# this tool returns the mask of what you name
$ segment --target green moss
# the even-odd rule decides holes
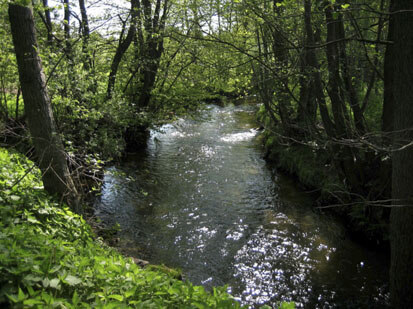
[[[321,189],[329,187],[333,183],[337,183],[337,179],[333,174],[329,173],[328,162],[321,151],[317,151],[308,146],[302,145],[284,146],[278,145],[270,138],[268,138],[265,146],[270,145],[269,154],[270,159],[275,163],[277,167],[285,171],[290,174],[295,175],[302,184],[308,187],[315,188],[321,188]]]
[[[138,266],[129,258],[124,257],[98,240],[94,240],[91,229],[80,216],[73,213],[66,207],[55,202],[43,190],[39,170],[33,167],[33,163],[21,156],[0,149],[0,295],[0,306],[11,306],[17,308],[29,307],[86,308],[92,307],[99,308],[237,308],[241,306],[225,292],[225,288],[215,288],[212,293],[206,292],[203,287],[197,286],[176,279],[177,272],[158,267],[143,269]]]

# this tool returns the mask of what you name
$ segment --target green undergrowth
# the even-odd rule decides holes
[[[20,155],[0,148],[0,303],[0,307],[25,308],[33,307],[38,308],[167,308],[237,308],[241,306],[222,288],[214,288],[212,292],[206,292],[203,287],[197,286],[175,279],[173,273],[169,274],[156,268],[143,269],[133,263],[132,259],[126,258],[94,237],[90,226],[79,216],[73,213],[67,207],[57,204],[43,189],[39,171],[31,162]]]
[[[337,176],[332,167],[327,154],[322,149],[318,149],[312,145],[296,144],[286,145],[278,140],[270,131],[265,131],[263,137],[268,160],[272,162],[277,168],[295,177],[304,187],[312,189],[319,189],[321,199],[328,199],[331,192],[336,191],[342,188]]]
[[[389,237],[387,216],[385,208],[373,208],[366,205],[361,202],[357,204],[350,194],[346,194],[347,190],[344,184],[340,181],[336,171],[332,165],[330,156],[325,149],[318,147],[315,142],[306,144],[302,143],[286,143],[279,134],[275,134],[270,130],[266,130],[262,135],[262,140],[265,146],[266,154],[266,158],[280,170],[296,178],[302,187],[318,193],[316,204],[322,207],[333,204],[338,206],[330,208],[328,210],[343,219],[348,229],[358,241],[379,249],[388,250],[388,241]],[[352,203],[352,205],[338,207],[344,201]]]
[[[318,205],[323,206],[342,203],[342,199],[339,198],[340,194],[346,192],[346,188],[339,180],[327,157],[323,153],[323,151],[316,151],[311,147],[304,145],[283,146],[269,143],[272,139],[267,139],[268,155],[268,159],[275,164],[277,168],[297,178],[300,184],[306,188],[312,190],[316,190],[319,194],[317,201]],[[333,207],[330,210],[345,220],[346,224],[356,238],[369,244],[373,243],[378,248],[382,248],[387,251],[388,243],[388,223],[385,218],[385,208],[377,208],[373,209],[361,203],[354,203],[350,206]],[[341,198],[349,198],[344,194]]]

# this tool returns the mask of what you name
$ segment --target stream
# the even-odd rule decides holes
[[[257,138],[259,134],[254,118],[257,105],[245,105],[221,107],[211,105],[199,117],[179,120],[151,132],[147,147],[143,154],[131,156],[120,165],[109,167],[106,171],[102,193],[96,202],[95,209],[96,216],[109,226],[119,223],[122,246],[131,254],[146,259],[155,264],[161,264],[182,269],[184,278],[197,285],[204,285],[207,289],[219,285],[228,285],[228,290],[236,299],[252,308],[265,304],[274,305],[281,301],[295,301],[297,308],[384,308],[388,301],[388,260],[382,255],[367,249],[349,239],[342,225],[329,215],[321,214],[314,210],[312,197],[297,188],[293,180],[279,174],[264,161],[262,148]]]

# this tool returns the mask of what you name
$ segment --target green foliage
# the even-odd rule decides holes
[[[272,155],[275,160],[276,157],[276,164],[281,168],[285,170],[289,173],[297,176],[300,182],[309,187],[324,188],[335,181],[332,178],[328,176],[328,170],[323,164],[324,161],[322,157],[321,152],[317,152],[310,147],[302,145],[294,145],[296,146],[282,147],[283,148],[277,147],[273,148]]]
[[[10,35],[10,26],[8,22],[7,5],[7,1],[0,1],[0,50],[2,51],[0,57],[0,116],[4,119],[15,115],[15,95],[11,95],[11,93],[16,92],[17,94],[18,75],[12,40]]]
[[[285,139],[279,129],[273,125],[270,118],[266,112],[263,104],[257,113],[257,120],[267,128],[261,136],[268,159],[274,163],[278,168],[292,175],[296,176],[301,184],[307,187],[320,189],[322,197],[329,195],[332,191],[337,190],[342,186],[339,181],[338,176],[331,163],[331,159],[326,149],[325,149],[315,141],[308,141],[300,143],[291,143],[291,140]]]
[[[279,304],[274,308],[281,309],[295,309],[296,307],[294,302],[283,302]],[[269,305],[265,305],[259,308],[264,309],[270,309],[273,307],[267,306]]]
[[[132,260],[122,256],[114,250],[93,239],[91,229],[82,218],[51,199],[42,188],[39,171],[31,162],[19,155],[0,149],[0,214],[0,304],[12,306],[16,308],[45,307],[70,308],[162,308],[237,308],[241,306],[225,292],[225,288],[214,288],[212,293],[206,292],[203,287],[194,286],[188,282],[183,282],[175,279],[176,273],[154,268],[148,270],[139,268]]]
[[[219,101],[227,96],[236,97],[248,94],[251,87],[251,69],[246,56],[241,54],[224,44],[218,42],[241,40],[234,32],[222,30],[218,33],[190,35],[188,36],[183,29],[170,28],[172,39],[165,38],[165,52],[161,62],[159,77],[157,85],[153,92],[154,96],[154,104],[160,105],[164,108],[177,109],[185,108],[190,110],[191,106],[197,106],[204,101]]]

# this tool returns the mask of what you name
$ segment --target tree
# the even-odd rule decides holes
[[[82,36],[83,42],[82,46],[82,50],[84,61],[84,65],[86,69],[89,69],[91,65],[91,60],[89,52],[89,48],[90,30],[87,12],[86,9],[85,0],[79,0],[79,6],[81,14],[81,25],[80,25]]]
[[[73,60],[72,49],[71,43],[70,40],[70,15],[71,15],[70,11],[70,7],[69,0],[64,0],[64,19],[63,23],[64,31],[64,36],[66,47],[66,56],[67,56],[69,60]]]
[[[37,163],[42,173],[42,177],[45,189],[52,194],[56,194],[65,200],[79,211],[77,203],[77,192],[70,175],[63,146],[59,136],[56,130],[51,104],[46,85],[45,77],[43,72],[41,60],[38,53],[38,47],[35,32],[34,18],[31,8],[9,3],[9,16],[13,41],[18,67],[20,81],[24,102],[25,111],[30,132],[35,150]]]
[[[136,49],[136,60],[139,67],[139,72],[135,71],[132,76],[137,72],[139,73],[139,85],[138,89],[133,91],[133,98],[137,98],[137,109],[148,107],[151,97],[151,93],[155,85],[157,75],[162,55],[164,51],[164,35],[166,20],[168,15],[169,7],[168,0],[157,0],[154,6],[149,0],[141,0],[141,10],[143,14],[138,14],[138,22],[139,26],[137,30]],[[140,95],[136,96],[137,92]]]
[[[111,67],[108,80],[107,93],[107,97],[109,100],[112,96],[112,94],[115,85],[117,72],[121,61],[123,56],[126,52],[132,42],[136,32],[136,20],[140,4],[138,0],[131,0],[131,6],[130,13],[131,19],[129,29],[127,34],[124,39],[124,35],[126,28],[126,22],[124,22],[121,33],[119,39],[119,43],[112,61]]]
[[[393,72],[394,76],[394,120],[393,124],[394,134],[393,147],[394,145],[392,176],[392,191],[393,205],[391,213],[391,253],[390,286],[392,308],[410,308],[413,303],[413,275],[411,269],[413,262],[413,197],[412,193],[413,181],[413,148],[411,144],[413,138],[413,34],[411,30],[413,26],[413,2],[409,0],[394,1],[394,9],[392,13],[394,20],[394,30],[393,34],[394,44]]]
[[[53,26],[51,18],[50,9],[48,4],[48,0],[44,0],[42,1],[44,10],[44,16],[40,11],[39,14],[42,20],[46,27],[47,33],[47,40],[48,44],[51,44],[53,40]]]

